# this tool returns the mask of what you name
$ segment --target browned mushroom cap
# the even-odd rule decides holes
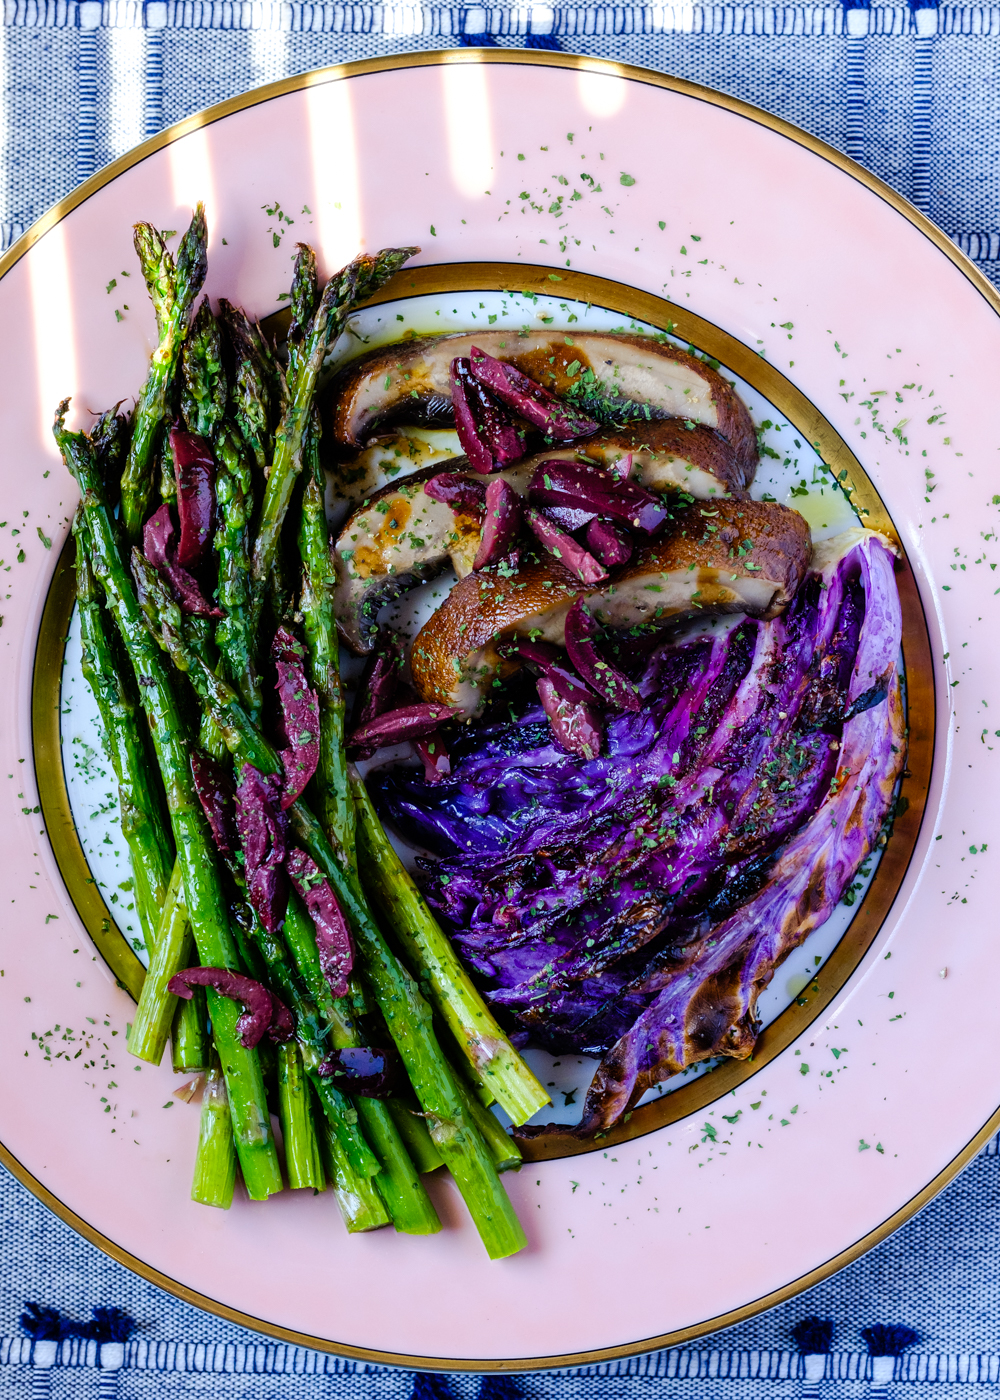
[[[459,582],[414,640],[410,659],[414,683],[423,700],[458,705],[470,715],[483,707],[491,686],[515,670],[517,660],[499,658],[498,644],[507,636],[533,634],[558,645],[563,644],[565,616],[576,596],[588,596],[588,605],[602,624],[623,628],[645,623],[666,624],[694,616],[741,612],[760,617],[774,616],[786,606],[804,576],[812,553],[807,524],[798,513],[776,503],[721,499],[713,503],[697,503],[682,513],[663,536],[644,548],[606,583],[597,588],[585,586],[554,560],[532,563],[510,578],[472,574]]]
[[[605,432],[575,445],[573,451],[607,467],[630,454],[633,460],[633,479],[651,490],[683,490],[700,501],[724,495],[742,496],[752,480],[752,475],[748,478],[730,442],[717,431],[706,424],[680,418],[670,418]]]
[[[608,626],[625,627],[648,622],[673,621],[683,615],[716,614],[740,611],[761,618],[775,617],[787,606],[805,575],[812,551],[808,524],[799,513],[775,502],[723,500],[696,503],[681,514],[672,528],[637,552],[589,604],[597,619]]]
[[[493,331],[428,338],[380,348],[346,365],[332,381],[325,403],[325,437],[342,453],[356,448],[395,423],[451,423],[450,364],[454,357],[468,355],[473,344],[492,355],[509,362],[561,397],[573,391],[583,408],[597,401],[616,418],[624,402],[638,406],[634,412],[650,421],[672,416],[713,428],[731,444],[745,485],[752,481],[758,459],[756,436],[749,414],[730,383],[707,363],[676,346],[644,335],[586,332],[569,336],[564,333]]]
[[[658,491],[681,490],[701,501],[728,495],[744,497],[746,482],[744,472],[730,443],[715,430],[704,424],[671,417],[640,425],[604,429],[594,437],[559,446],[531,456],[503,471],[514,487],[523,493],[536,466],[545,460],[563,460],[581,456],[608,468],[630,455],[633,463],[632,479],[649,489]]]
[[[484,704],[491,686],[519,668],[517,660],[502,660],[496,646],[505,637],[516,633],[562,644],[565,615],[575,598],[590,589],[550,556],[539,562],[528,562],[515,573],[500,568],[469,575],[459,581],[413,641],[410,658],[414,687],[423,699],[449,695],[447,703],[460,706],[468,715],[478,712]]]
[[[481,523],[478,515],[452,511],[451,507],[426,495],[422,483],[437,471],[433,466],[374,494],[350,517],[332,548],[336,578],[334,611],[342,637],[353,651],[362,655],[372,650],[377,632],[378,610],[418,584],[434,577],[451,563],[460,578],[470,570],[481,540]]]

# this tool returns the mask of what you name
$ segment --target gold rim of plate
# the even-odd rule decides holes
[[[600,1148],[639,1137],[715,1101],[777,1056],[822,1012],[860,962],[887,916],[912,858],[928,796],[934,749],[935,717],[933,676],[928,628],[914,577],[899,537],[863,467],[834,429],[786,376],[732,336],[688,310],[647,293],[598,277],[560,269],[558,290],[553,268],[487,263],[468,263],[405,269],[373,300],[380,302],[456,290],[525,290],[591,302],[679,335],[751,384],[814,444],[867,524],[886,533],[901,549],[897,577],[903,609],[903,643],[911,744],[902,792],[908,800],[855,918],[814,981],[760,1036],[751,1061],[727,1061],[710,1074],[634,1112],[630,1121],[600,1141]],[[592,71],[675,92],[732,112],[776,132],[835,165],[881,197],[936,245],[1000,315],[1000,296],[980,272],[935,225],[888,186],[824,142],[748,104],[695,83],[612,62],[551,52],[470,49],[391,56],[307,72],[236,97],[172,126],[97,173],[35,223],[0,260],[0,278],[53,226],[120,174],[189,133],[237,112],[293,92],[378,72],[459,63],[499,63]],[[731,1311],[672,1332],[586,1352],[498,1360],[416,1356],[358,1347],[281,1327],[209,1298],[124,1250],[64,1204],[0,1143],[0,1161],[62,1220],[117,1261],[171,1293],[223,1318],[291,1343],[370,1362],[455,1371],[519,1371],[592,1364],[679,1344],[744,1320],[803,1291],[853,1261],[900,1226],[962,1170],[1000,1125],[1000,1109],[931,1182],[861,1240],[787,1285]],[[41,805],[57,862],[82,921],[121,985],[136,997],[144,975],[142,965],[118,930],[90,872],[70,814],[61,756],[59,698],[64,646],[73,604],[72,549],[68,541],[58,561],[43,613],[36,652],[32,694],[33,746]],[[529,1145],[528,1161],[564,1156],[594,1148],[557,1137]]]

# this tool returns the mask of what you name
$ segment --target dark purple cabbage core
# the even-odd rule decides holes
[[[681,645],[647,645],[624,634],[608,654],[638,682],[640,712],[609,715],[605,750],[591,761],[569,754],[555,742],[540,707],[528,705],[511,720],[467,726],[451,744],[451,775],[431,787],[412,769],[391,769],[368,780],[379,808],[410,840],[442,857],[424,873],[428,897],[491,1000],[548,1049],[605,1056],[586,1104],[582,1133],[608,1126],[651,1085],[702,1058],[750,1054],[757,1029],[755,1001],[781,959],[829,914],[879,835],[906,750],[896,667],[902,627],[890,552],[874,534],[849,532],[819,571],[809,575],[783,617],[764,623],[749,621]]]

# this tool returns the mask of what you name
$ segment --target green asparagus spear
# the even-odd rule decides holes
[[[350,866],[354,858],[354,805],[348,789],[344,737],[344,700],[340,677],[338,642],[333,607],[334,580],[325,510],[325,482],[319,458],[319,422],[315,410],[302,448],[307,473],[299,535],[299,548],[304,572],[300,607],[307,646],[309,679],[317,692],[320,710],[320,757],[313,785],[323,823],[336,853]],[[378,1100],[357,1096],[355,1102],[366,1132],[384,1166],[378,1183],[397,1229],[409,1233],[430,1233],[440,1229],[440,1221],[421,1183],[389,1105]],[[314,933],[302,907],[293,899],[286,920],[286,937],[304,978],[331,1025],[333,1044],[340,1049],[365,1043],[347,999],[334,1000],[320,968]],[[293,321],[290,343],[299,342],[314,299],[314,263],[302,256],[297,266],[293,292]]]
[[[181,392],[181,412],[189,431],[211,441],[225,411],[228,389],[222,361],[222,348],[220,332],[206,296],[192,321],[182,351],[183,378]]]
[[[491,1258],[507,1257],[525,1246],[524,1233],[496,1173],[495,1166],[479,1130],[466,1111],[451,1068],[441,1050],[433,1030],[432,1013],[413,980],[388,947],[359,886],[335,855],[321,825],[301,799],[290,808],[291,822],[302,848],[311,856],[328,880],[351,926],[364,971],[428,1122],[431,1136],[456,1181]],[[201,701],[210,708],[238,762],[249,762],[265,775],[283,772],[278,754],[250,721],[234,692],[200,660],[176,624],[162,623],[159,633],[181,670],[186,670]]]
[[[493,1017],[384,832],[362,781],[356,775],[351,784],[358,814],[358,855],[362,882],[384,924],[393,931],[403,949],[410,966],[453,1035],[479,1081],[485,1084],[515,1124],[522,1124],[551,1099]]]
[[[82,513],[78,510],[73,522],[77,543],[77,602],[80,618],[83,672],[97,703],[109,756],[117,783],[122,832],[130,851],[136,907],[147,949],[154,950],[159,913],[165,898],[173,861],[173,841],[163,822],[158,776],[151,766],[137,723],[137,707],[117,662],[112,643],[111,623],[88,559]]]
[[[387,1104],[382,1101],[358,1095],[354,1100],[360,1121],[382,1165],[377,1184],[397,1230],[411,1234],[428,1234],[440,1230],[440,1223]],[[334,999],[320,968],[313,925],[296,894],[290,897],[284,926],[285,938],[299,971],[328,1026],[332,1046],[339,1049],[363,1045],[367,1042],[353,1014],[349,997]]]
[[[455,1081],[469,1117],[475,1122],[483,1136],[498,1171],[519,1170],[522,1164],[522,1155],[515,1141],[505,1130],[489,1108],[480,1103],[459,1069],[455,1068]]]
[[[215,644],[212,623],[207,617],[195,616],[188,619],[186,625],[198,647],[199,653],[218,675],[222,675],[224,667]],[[213,717],[202,712],[199,723],[198,736],[198,745],[216,760],[226,759],[228,755],[225,741]],[[134,561],[137,557],[141,567],[147,574],[160,580],[160,586],[165,587],[158,573],[154,571],[137,549],[133,547],[132,556]],[[133,579],[139,577],[138,571],[133,561]]]
[[[339,1140],[322,1113],[317,1113],[314,1120],[330,1188],[337,1202],[349,1233],[369,1232],[390,1224],[389,1215],[373,1179],[358,1176],[352,1169]]]
[[[227,676],[240,695],[251,717],[258,721],[262,702],[260,678],[253,660],[254,646],[250,631],[249,550],[249,526],[252,507],[252,485],[250,469],[244,458],[244,448],[228,424],[220,429],[215,442],[217,469],[216,486],[219,522],[214,542],[219,561],[217,600],[225,615],[216,625],[215,640],[223,659]]]
[[[219,300],[219,316],[226,333],[230,358],[229,412],[260,472],[264,472],[272,457],[274,436],[273,429],[281,398],[283,385],[281,371],[259,329],[244,312],[224,299]]]
[[[168,665],[146,627],[130,578],[122,562],[112,522],[102,498],[92,445],[84,434],[70,434],[65,428],[66,401],[58,411],[55,426],[56,441],[81,491],[94,575],[102,586],[136,675],[141,678],[140,693],[165,787],[174,841],[182,871],[186,903],[200,958],[204,965],[238,968],[239,964],[210,837],[193,786],[187,752],[188,737],[174,695]],[[226,1077],[240,1162],[250,1198],[260,1200],[281,1189],[280,1170],[271,1131],[259,1061],[255,1053],[241,1045],[235,1029],[240,1008],[233,1002],[210,989],[208,1001],[214,1036]]]
[[[219,558],[217,600],[225,612],[216,629],[215,637],[229,676],[254,714],[259,713],[259,688],[249,662],[248,632],[249,564],[247,531],[252,505],[250,470],[243,460],[242,444],[231,426],[222,422],[227,402],[227,386],[220,330],[205,298],[194,320],[184,346],[182,408],[188,429],[213,443],[217,466],[216,489],[219,522],[214,542]],[[209,751],[215,753],[216,747],[208,742]]]
[[[300,803],[293,810],[293,823],[300,840],[329,879],[352,927],[367,977],[427,1119],[432,1140],[455,1179],[490,1257],[496,1260],[518,1252],[526,1243],[524,1232],[496,1174],[494,1163],[478,1128],[465,1107],[455,1076],[441,1051],[433,1031],[431,1010],[414,982],[389,949],[368,908],[359,887],[347,882],[313,814]]]
[[[325,355],[340,334],[357,302],[373,295],[418,249],[383,249],[378,255],[359,257],[327,282],[301,345],[297,351],[294,382],[288,382],[287,403],[275,439],[274,456],[263,501],[252,556],[253,619],[258,624],[277,557],[280,534],[302,464],[303,437],[311,417],[314,396]]]
[[[174,1071],[188,1073],[205,1071],[210,1061],[211,1039],[208,1021],[207,999],[204,988],[193,988],[190,1000],[178,999],[171,1025],[171,1056]]]
[[[194,1201],[228,1210],[232,1202],[236,1171],[236,1157],[230,1108],[223,1074],[217,1058],[208,1071],[202,1099],[199,1137],[191,1195]]]
[[[355,1173],[363,1177],[373,1177],[379,1170],[379,1163],[357,1126],[357,1116],[349,1101],[332,1082],[319,1074],[319,1068],[327,1052],[327,1028],[313,1003],[305,993],[281,940],[267,932],[247,905],[237,912],[237,918],[244,918],[255,948],[262,961],[259,979],[270,985],[293,1012],[296,1023],[296,1036],[305,1068],[313,1084],[325,1114]]]
[[[326,1184],[317,1136],[313,1124],[311,1099],[299,1049],[295,1042],[278,1047],[279,1114],[282,1127],[287,1178],[290,1189],[311,1188],[316,1191],[324,1190]]]
[[[324,499],[324,477],[318,454],[318,436],[311,430],[308,443],[307,476],[298,538],[304,574],[300,607],[308,655],[308,680],[317,693],[320,713],[320,758],[313,785],[317,811],[334,847],[351,865],[354,861],[355,835],[355,808],[349,790],[344,738],[345,703],[340,674],[338,639],[333,605],[334,573],[330,550]]]
[[[118,504],[120,493],[120,479],[123,461],[126,455],[132,426],[127,416],[118,414],[119,404],[101,415],[90,432],[107,502],[112,509]]]
[[[163,905],[154,948],[141,991],[134,1019],[127,1033],[127,1048],[132,1055],[154,1065],[160,1063],[179,999],[166,991],[167,985],[176,972],[192,965],[194,958],[194,943],[184,899],[181,863],[175,862]]]
[[[398,1099],[389,1099],[386,1104],[398,1131],[418,1172],[422,1174],[431,1172],[443,1165],[443,1160],[431,1138],[415,1098],[410,1102]]]
[[[170,438],[168,421],[164,420],[160,427],[158,454],[159,458],[159,491],[161,502],[174,503],[177,499],[176,471],[172,444]]]
[[[431,1137],[455,1179],[491,1259],[506,1257],[525,1247],[525,1235],[497,1176],[494,1164],[478,1128],[465,1108],[455,1077],[435,1038],[431,1010],[411,977],[390,950],[369,909],[359,886],[345,874],[313,813],[300,801],[291,808],[292,825],[301,843],[327,877],[351,925],[365,974],[427,1119]],[[265,772],[276,771],[276,757],[258,740],[255,765]]]
[[[301,359],[301,349],[306,337],[309,325],[316,311],[320,296],[315,253],[309,245],[298,243],[290,294],[291,320],[287,337],[288,365],[285,383],[294,385]]]
[[[203,206],[198,203],[190,226],[182,238],[175,263],[160,233],[147,222],[135,225],[135,246],[157,318],[159,342],[135,410],[132,437],[122,483],[122,515],[127,539],[138,540],[150,502],[154,456],[169,409],[169,393],[188,328],[190,311],[202,287],[207,269],[206,245],[207,233]]]

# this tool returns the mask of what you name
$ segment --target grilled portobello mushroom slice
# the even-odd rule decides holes
[[[324,400],[324,440],[338,457],[349,454],[402,423],[446,425],[453,422],[449,365],[456,356],[468,356],[473,345],[511,364],[560,397],[569,398],[588,414],[620,426],[673,418],[715,429],[731,446],[744,488],[753,480],[758,460],[757,440],[749,413],[730,383],[712,366],[684,349],[648,336],[618,333],[529,331],[525,334],[496,330],[425,338],[379,348],[347,364],[332,380]]]
[[[582,595],[601,624],[621,629],[642,624],[666,625],[692,617],[741,612],[760,618],[774,617],[788,605],[808,567],[812,551],[808,527],[801,515],[777,503],[722,499],[690,506],[669,525],[663,535],[637,551],[632,560],[599,586],[586,586],[553,558],[529,562],[514,574],[491,569],[462,579],[412,642],[411,665],[414,685],[423,700],[460,706],[467,715],[480,713],[494,684],[512,674],[518,664],[516,657],[501,658],[499,644],[512,635],[532,636],[562,646],[565,617],[574,600]]]

